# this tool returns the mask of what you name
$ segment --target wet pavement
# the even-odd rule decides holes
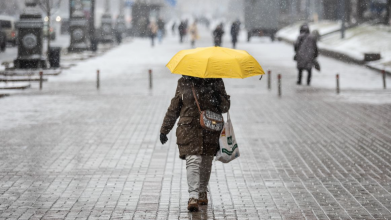
[[[239,44],[239,49],[245,49],[255,56],[265,68],[273,71],[272,89],[268,91],[265,76],[260,82],[257,77],[243,80],[225,80],[227,92],[231,95],[232,107],[230,112],[241,154],[239,159],[228,164],[214,162],[210,184],[209,205],[197,213],[187,213],[187,189],[185,163],[179,158],[174,131],[169,134],[169,143],[162,146],[159,141],[159,131],[165,112],[174,93],[179,76],[170,74],[164,65],[177,50],[189,48],[190,43],[179,45],[176,39],[167,38],[163,44],[151,49],[149,40],[136,39],[101,56],[81,63],[56,77],[50,78],[41,92],[34,84],[32,89],[0,99],[0,219],[260,219],[391,219],[391,106],[388,101],[391,91],[374,88],[343,88],[340,96],[325,82],[323,87],[322,80],[335,80],[333,74],[314,74],[313,86],[296,86],[292,47],[283,43],[271,43],[267,40]],[[360,66],[344,64],[321,56],[325,70],[350,72],[354,74],[377,74]],[[277,96],[275,73],[283,73],[282,97]],[[101,83],[99,91],[95,87],[95,70],[101,69]],[[198,44],[202,46],[209,46],[211,41],[206,34]],[[148,71],[153,68],[153,89],[149,89]]]

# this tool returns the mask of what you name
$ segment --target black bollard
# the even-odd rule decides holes
[[[149,69],[149,87],[151,90],[153,86],[152,81],[152,71],[153,70]]]
[[[268,89],[271,90],[271,70],[269,70],[268,73],[268,77],[267,82],[268,80],[267,84],[268,82]]]
[[[40,90],[42,90],[43,84],[43,72],[41,72],[43,71],[39,72],[39,78],[40,76],[39,81],[39,86]]]
[[[278,95],[280,98],[282,94],[281,87],[281,74],[278,74]]]
[[[382,71],[383,83],[383,89],[386,89],[386,74],[385,70]]]
[[[100,70],[97,70],[97,83],[96,84],[98,90],[100,87]]]
[[[336,93],[339,94],[340,92],[340,87],[339,78],[339,74],[336,74]]]

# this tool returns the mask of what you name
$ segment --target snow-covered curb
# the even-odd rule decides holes
[[[370,62],[365,65],[370,68],[375,70],[382,71],[384,70],[386,73],[391,74],[391,58],[386,59],[384,58],[379,61]]]
[[[14,83],[16,82],[6,83],[0,82],[0,88],[1,90],[12,89],[26,89],[31,87],[32,86],[28,83],[18,83],[20,82]]]

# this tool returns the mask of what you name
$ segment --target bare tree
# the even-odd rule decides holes
[[[18,15],[21,11],[21,6],[22,6],[19,1],[18,1],[0,0],[0,14],[4,15],[5,14],[13,16]]]
[[[47,32],[48,30],[47,37],[47,58],[49,58],[49,51],[51,38],[50,40],[51,19],[51,15],[55,13],[60,7],[61,1],[63,0],[36,0],[36,1],[43,11],[45,12],[48,19],[48,27]]]

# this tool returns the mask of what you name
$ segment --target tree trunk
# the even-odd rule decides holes
[[[385,19],[384,23],[385,21],[385,25],[390,25],[391,7],[391,0],[388,0],[387,2],[387,6]]]

